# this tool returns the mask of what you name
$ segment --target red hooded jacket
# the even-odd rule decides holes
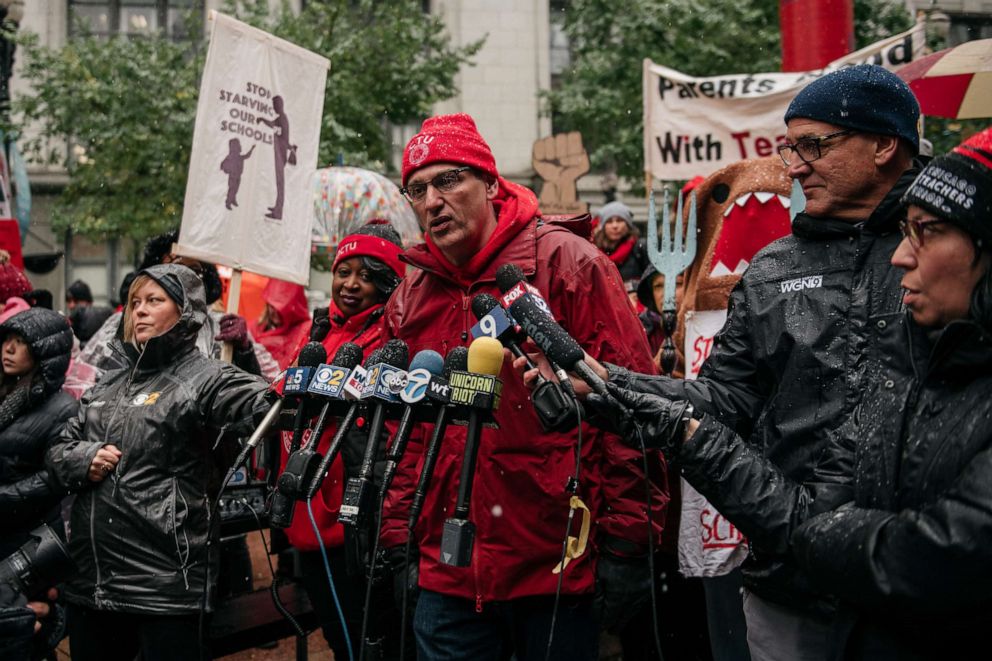
[[[261,330],[255,321],[249,322],[249,329],[256,341],[263,345],[277,362],[280,370],[286,369],[295,358],[297,354],[294,350],[307,335],[310,323],[310,315],[304,288],[300,285],[271,278],[263,291],[263,300],[278,312],[280,319],[280,325],[273,329]]]
[[[353,341],[362,348],[365,357],[381,345],[381,319],[382,305],[377,305],[345,320],[332,301],[329,312],[332,323],[330,330],[322,342],[330,362],[342,344]],[[337,520],[341,504],[345,479],[342,456],[339,454],[332,464],[315,498],[311,501],[314,517],[325,545],[329,547],[341,546],[344,541],[343,527]],[[305,551],[314,551],[319,549],[305,502],[297,502],[292,523],[286,530],[289,541],[296,548]],[[336,421],[332,419],[319,441],[317,452],[324,456],[337,429]],[[285,468],[292,437],[292,432],[283,432],[281,436],[281,470]],[[294,359],[307,341],[311,324],[305,324],[306,332],[294,353]]]
[[[565,483],[574,470],[577,433],[543,433],[529,398],[529,393],[507,360],[502,369],[502,401],[495,417],[501,428],[483,430],[472,496],[470,518],[477,526],[471,566],[459,569],[438,562],[443,522],[454,510],[465,439],[465,427],[449,426],[415,533],[420,552],[420,587],[481,602],[555,593],[557,575],[551,571],[559,562],[569,507]],[[471,310],[471,298],[480,292],[501,295],[495,283],[495,270],[504,263],[516,263],[543,294],[561,324],[592,356],[648,373],[654,370],[645,334],[628,301],[616,266],[590,242],[566,228],[567,223],[539,222],[536,198],[531,190],[500,180],[500,195],[495,202],[499,226],[487,245],[464,269],[456,269],[429,243],[407,250],[403,259],[414,266],[387,304],[383,340],[398,337],[408,343],[411,356],[426,348],[446,355],[452,348],[469,344],[469,331],[476,321]],[[646,547],[645,489],[639,451],[628,448],[617,438],[584,424],[579,495],[593,512],[589,550],[565,568],[562,592],[568,595],[593,591],[596,551],[592,540],[602,533]],[[424,425],[411,439],[388,496],[383,515],[382,543],[385,548],[404,544],[409,503],[421,469],[425,438],[432,429]],[[655,487],[652,506],[653,534],[659,535],[668,495]],[[571,532],[578,535],[579,514]]]

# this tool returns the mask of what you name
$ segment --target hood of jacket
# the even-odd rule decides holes
[[[152,338],[141,348],[122,340],[123,326],[126,315],[122,315],[117,339],[118,349],[122,351],[132,365],[136,364],[140,358],[142,367],[156,367],[170,362],[177,356],[189,349],[196,349],[196,337],[199,330],[207,321],[207,307],[203,281],[193,270],[178,264],[159,264],[139,271],[138,276],[147,275],[161,286],[164,280],[168,278],[179,285],[183,292],[183,301],[180,311],[180,318],[174,326],[161,335]]]
[[[60,314],[44,308],[30,308],[11,317],[0,325],[0,339],[10,333],[15,333],[23,337],[36,364],[40,378],[36,378],[31,387],[31,399],[47,397],[62,388],[69,365],[73,336],[68,321]]]

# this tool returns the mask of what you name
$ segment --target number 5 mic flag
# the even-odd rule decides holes
[[[212,32],[199,95],[182,223],[177,250],[179,254],[300,284],[308,284],[311,230],[313,220],[310,181],[316,168],[328,59],[215,11]]]

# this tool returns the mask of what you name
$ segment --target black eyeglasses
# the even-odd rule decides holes
[[[948,220],[940,218],[918,219],[917,220],[903,219],[899,221],[899,226],[901,231],[905,238],[909,240],[914,250],[919,250],[924,244],[924,238],[927,232],[927,227],[948,223]]]
[[[857,132],[852,129],[847,129],[817,137],[808,137],[799,139],[794,145],[788,143],[778,146],[777,150],[785,165],[788,166],[792,165],[792,153],[796,154],[802,162],[808,164],[814,162],[822,157],[821,144],[828,140],[855,133]]]
[[[400,189],[400,192],[412,203],[418,202],[422,201],[425,197],[429,186],[433,186],[437,190],[442,193],[450,192],[456,188],[461,181],[461,174],[466,171],[473,169],[467,166],[457,168],[442,172],[429,181],[420,183],[414,183]]]

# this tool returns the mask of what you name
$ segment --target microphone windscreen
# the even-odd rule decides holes
[[[561,366],[570,367],[584,358],[584,352],[578,344],[557,322],[538,306],[534,302],[529,296],[522,296],[511,304],[510,309],[514,319],[520,324],[524,331],[549,359]]]
[[[499,341],[493,338],[484,336],[474,340],[468,350],[468,372],[498,376],[501,370],[504,358],[503,346]]]
[[[495,275],[497,285],[502,293],[506,293],[518,283],[527,279],[522,270],[518,265],[510,263],[506,263],[497,268]]]
[[[388,341],[381,349],[381,353],[380,362],[385,363],[396,368],[405,370],[409,363],[409,349],[407,344],[402,340],[394,338]]]
[[[298,357],[297,365],[301,367],[315,367],[325,362],[327,358],[326,350],[320,342],[311,341],[304,345]]]
[[[365,360],[362,366],[368,368],[376,364],[383,362],[382,357],[382,348],[378,348],[373,350]]]
[[[357,344],[350,342],[346,342],[339,347],[331,363],[333,365],[348,369],[352,369],[361,363],[363,352],[361,348]]]
[[[468,364],[468,348],[464,347],[456,347],[450,351],[445,358],[443,372],[444,378],[449,378],[451,371],[466,371]]]
[[[417,369],[425,369],[433,375],[440,376],[444,368],[444,360],[438,352],[429,349],[420,351],[415,355],[410,363],[410,371]]]
[[[499,301],[493,295],[486,293],[480,293],[473,297],[471,305],[473,313],[477,320],[480,320],[487,315],[496,307],[500,305]]]

